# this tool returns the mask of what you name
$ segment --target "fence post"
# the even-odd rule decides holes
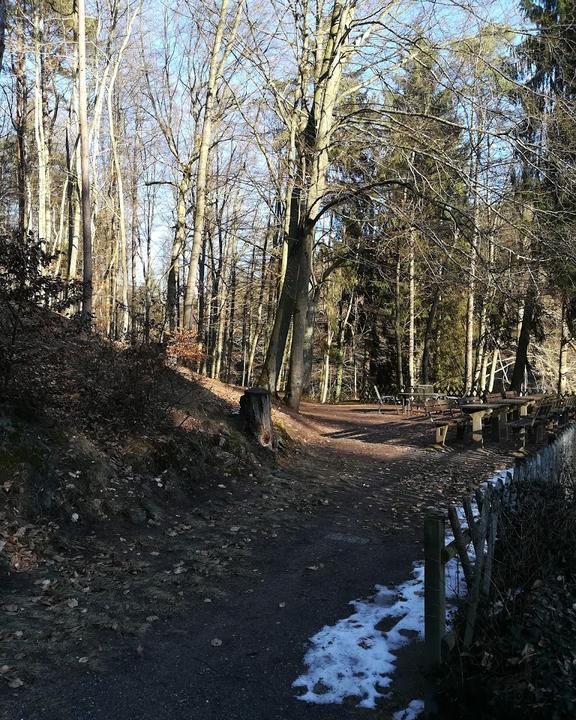
[[[430,511],[425,515],[424,526],[425,585],[424,600],[425,632],[425,643],[426,659],[429,665],[436,666],[442,662],[442,641],[445,634],[446,621],[445,600],[445,567],[442,557],[445,541],[445,516],[437,511]]]

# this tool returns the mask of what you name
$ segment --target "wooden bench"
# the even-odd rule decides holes
[[[471,419],[469,415],[463,414],[458,405],[452,402],[444,400],[438,400],[434,409],[428,409],[427,415],[435,430],[435,444],[445,448],[448,431],[450,427],[455,427],[457,432],[457,438],[464,439],[466,431],[471,424]]]
[[[573,396],[567,396],[569,397],[559,398],[556,407],[553,408],[551,412],[551,417],[558,427],[563,427],[569,423],[572,418],[573,420],[576,409],[576,398]]]
[[[531,414],[519,418],[508,423],[508,427],[514,432],[518,433],[520,444],[520,449],[524,449],[526,445],[526,437],[537,442],[544,440],[544,434],[549,423],[553,418],[552,414],[553,410],[556,406],[556,401],[538,402]]]
[[[426,410],[430,402],[432,402],[437,399],[437,395],[435,392],[433,385],[425,384],[423,385],[415,385],[410,388],[410,405],[411,409],[420,409]]]
[[[377,400],[378,406],[378,412],[381,413],[384,406],[388,404],[392,404],[396,406],[397,412],[401,409],[402,406],[397,396],[393,395],[386,395],[381,393],[376,385],[373,385],[374,389]]]

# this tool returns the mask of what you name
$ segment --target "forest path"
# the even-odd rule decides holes
[[[387,718],[422,692],[418,643],[401,652],[394,686],[395,696],[377,711],[356,708],[354,703],[338,705],[310,705],[297,700],[292,683],[304,671],[303,658],[309,637],[322,627],[350,615],[349,601],[373,594],[375,584],[397,584],[409,578],[413,562],[421,558],[422,512],[426,506],[441,503],[481,480],[505,462],[506,455],[498,450],[455,449],[444,453],[427,449],[431,436],[430,424],[407,417],[377,412],[373,405],[349,404],[337,406],[303,405],[299,436],[305,447],[282,455],[276,469],[251,491],[203,508],[211,517],[210,538],[243,538],[246,560],[238,560],[220,580],[220,590],[207,598],[190,593],[186,611],[159,619],[137,642],[105,640],[99,671],[86,670],[86,665],[47,675],[25,690],[2,695],[1,720],[344,720],[350,718]],[[162,616],[167,608],[159,601],[147,611]],[[193,545],[194,538],[180,538]]]

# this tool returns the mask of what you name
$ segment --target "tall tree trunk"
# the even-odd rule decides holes
[[[260,276],[258,298],[256,315],[251,338],[248,371],[248,383],[252,378],[254,365],[260,337],[262,332],[264,297],[266,282],[266,263],[268,248],[273,227],[271,222],[269,222],[263,245],[260,269]]]
[[[172,333],[177,328],[178,285],[179,264],[186,236],[186,198],[191,184],[191,167],[185,164],[182,168],[182,174],[177,187],[176,222],[170,262],[167,278],[167,292],[166,311],[169,328]]]
[[[303,240],[299,245],[299,265],[295,307],[294,306],[292,341],[286,398],[286,403],[293,409],[298,409],[304,391],[306,371],[305,358],[306,336],[308,324],[310,281],[312,270],[312,258],[314,231],[313,227],[309,222],[304,232]]]
[[[510,389],[520,393],[523,384],[528,361],[528,351],[535,315],[537,296],[537,290],[533,281],[529,279],[529,284],[527,288],[524,306],[524,310],[517,348]]]
[[[339,306],[339,317],[336,350],[336,376],[334,398],[336,403],[340,402],[342,393],[344,367],[346,328],[347,328],[353,304],[354,293],[351,294],[345,310],[344,308],[345,298],[342,296]]]
[[[566,360],[568,340],[566,330],[566,299],[563,294],[561,302],[560,336],[560,338],[558,361],[558,368],[557,391],[558,395],[563,395],[565,391],[566,367]]]
[[[27,149],[26,145],[27,135],[28,93],[26,78],[25,32],[26,18],[26,0],[18,0],[15,9],[16,26],[15,31],[15,48],[13,70],[15,76],[16,94],[15,123],[16,139],[17,181],[18,197],[18,208],[19,228],[24,235],[29,229],[28,176]]]
[[[236,280],[237,276],[236,267],[237,269],[237,257],[235,253],[232,262],[232,270],[230,282],[230,294],[231,298],[229,314],[227,325],[226,369],[225,380],[227,383],[231,383],[234,343],[235,327],[236,296],[237,286]]]
[[[116,180],[115,184],[117,192],[118,210],[119,249],[122,280],[122,319],[120,327],[120,333],[123,340],[127,337],[129,325],[128,276],[126,220],[123,179],[117,144],[113,90],[115,81],[111,79],[108,91],[108,97],[107,102],[109,131],[114,171]]]
[[[222,48],[226,26],[228,0],[221,0],[219,18],[210,55],[209,74],[206,91],[201,128],[195,187],[196,200],[194,208],[194,227],[191,252],[186,285],[184,307],[184,326],[188,329],[192,329],[194,320],[194,307],[197,296],[196,284],[197,280],[198,264],[204,228],[210,146],[212,142],[212,127],[214,119],[214,109],[216,97],[217,84],[222,75],[225,63],[231,48],[239,23],[243,4],[243,0],[239,0],[236,15],[231,28],[228,31],[227,40],[223,50]]]
[[[478,245],[478,236],[476,230],[474,230],[471,246],[468,273],[468,291],[467,296],[466,321],[464,383],[465,387],[463,392],[467,395],[471,393],[473,388],[474,356],[474,334],[475,296],[476,282],[475,278],[476,272],[476,256]]]
[[[440,288],[437,286],[434,291],[432,302],[427,318],[423,342],[421,377],[423,384],[430,384],[431,347],[434,334],[435,321],[440,297]]]
[[[410,227],[408,248],[409,256],[409,311],[408,334],[408,386],[411,387],[415,385],[415,323],[415,229]]]
[[[90,191],[88,131],[86,76],[86,44],[85,21],[85,9],[84,0],[76,0],[78,29],[78,71],[79,93],[79,123],[80,145],[81,186],[82,228],[83,267],[82,318],[85,325],[91,326],[93,309],[92,250],[91,206]]]
[[[402,269],[400,244],[398,240],[397,245],[395,276],[395,331],[396,353],[396,374],[398,390],[404,390],[403,359],[403,346],[402,315],[401,308],[402,302],[401,279],[401,267]]]
[[[308,392],[310,388],[313,368],[314,350],[313,344],[314,342],[314,331],[316,323],[316,314],[321,288],[318,284],[308,295],[308,307],[306,317],[305,337],[304,346],[304,369],[303,392]]]
[[[7,0],[0,0],[0,72],[2,71],[5,46],[6,18],[7,16]]]
[[[115,94],[115,86],[121,62],[129,40],[134,22],[141,9],[142,1],[136,7],[129,19],[125,35],[114,64],[108,87],[107,96],[108,120],[111,150],[116,182],[118,205],[118,215],[120,250],[120,259],[122,274],[122,312],[121,333],[123,340],[128,336],[130,314],[129,295],[128,257],[123,175],[118,150],[118,145],[116,131],[115,104],[117,109],[118,98]]]
[[[328,323],[323,362],[323,370],[320,397],[320,402],[323,404],[327,403],[330,386],[330,360],[331,348],[333,336],[333,332],[330,326],[330,323]]]
[[[285,351],[290,324],[296,299],[299,269],[298,258],[301,245],[303,241],[300,219],[300,190],[296,186],[292,194],[290,212],[290,226],[287,240],[288,248],[288,258],[273,325],[270,332],[267,350],[258,385],[265,387],[272,393],[277,393],[280,371]]]

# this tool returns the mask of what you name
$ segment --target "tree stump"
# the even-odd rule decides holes
[[[240,399],[240,415],[244,424],[244,430],[253,435],[261,446],[276,450],[276,439],[275,439],[271,413],[271,398],[270,394],[266,389],[258,387],[247,388],[244,394]]]

